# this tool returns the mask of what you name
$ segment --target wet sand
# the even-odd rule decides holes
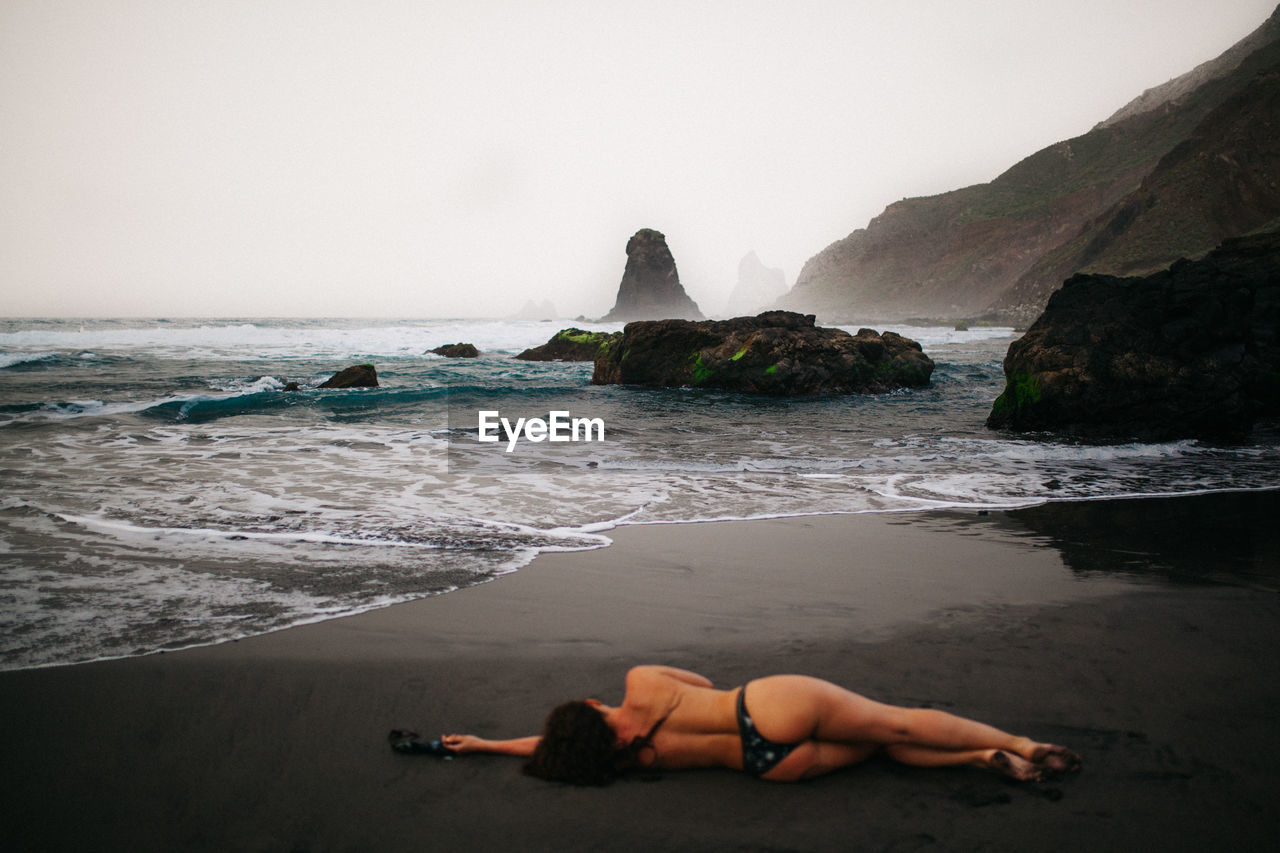
[[[1157,500],[1086,502],[1010,512],[831,516],[751,522],[630,527],[613,531],[614,546],[593,552],[545,555],[517,574],[449,595],[215,647],[70,667],[0,673],[0,752],[5,758],[0,850],[889,850],[1270,849],[1280,834],[1279,652],[1280,648],[1280,492]],[[476,755],[449,761],[396,755],[386,747],[386,730],[467,731],[498,737],[535,733],[547,708],[574,695],[619,700],[626,667],[650,661],[688,667],[727,687],[770,672],[795,671],[826,677],[884,701],[941,708],[1080,750],[1085,771],[1060,782],[1025,786],[973,769],[923,770],[877,760],[801,785],[768,784],[731,771],[694,771],[582,790],[523,777],[516,759]]]

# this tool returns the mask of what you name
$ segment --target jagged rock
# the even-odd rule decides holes
[[[285,392],[300,391],[300,384],[296,381],[290,381],[285,384],[281,390]]]
[[[1137,279],[1077,274],[1052,296],[1044,312],[1023,337],[1011,344],[1004,362],[1007,388],[996,401],[987,422],[989,427],[1029,431],[1047,431],[1089,438],[1160,440],[1186,437],[1227,438],[1245,436],[1257,417],[1280,413],[1280,230],[1266,234],[1228,240],[1200,261],[1179,261],[1167,270]]]
[[[619,339],[597,358],[592,380],[593,384],[629,384],[676,387],[691,386],[754,393],[795,396],[828,393],[883,393],[899,388],[927,385],[934,363],[924,355],[919,344],[894,333],[861,329],[856,336],[839,329],[815,327],[815,316],[779,311],[722,321],[660,320],[628,323]]]
[[[648,319],[677,318],[700,320],[704,317],[694,302],[685,292],[680,282],[675,262],[662,233],[651,229],[641,229],[628,240],[626,249],[627,261],[614,308],[602,319],[606,322]]]
[[[378,387],[378,381],[374,364],[362,364],[345,368],[320,385],[319,388],[343,388],[366,387]]]
[[[787,292],[785,275],[782,270],[765,266],[753,250],[739,261],[737,282],[726,304],[725,314],[731,317],[758,312],[771,305]]]
[[[621,333],[592,332],[576,328],[569,328],[560,331],[545,344],[525,350],[514,358],[532,361],[595,361],[599,355],[621,336]]]
[[[443,345],[430,350],[431,353],[452,358],[474,358],[479,356],[480,352],[472,343],[459,343]]]

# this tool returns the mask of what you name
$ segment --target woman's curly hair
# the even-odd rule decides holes
[[[617,746],[617,736],[598,709],[585,701],[574,700],[556,707],[547,715],[541,739],[523,769],[526,774],[550,781],[557,781],[577,785],[607,785],[621,774],[637,766],[640,754],[646,749],[652,749],[651,738],[670,713],[658,721],[646,735],[637,737],[624,747]]]

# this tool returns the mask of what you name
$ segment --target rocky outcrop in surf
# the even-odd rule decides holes
[[[430,353],[452,358],[475,358],[479,356],[480,352],[472,343],[459,343],[442,345],[429,351]]]
[[[525,350],[514,357],[518,359],[532,361],[595,361],[615,341],[620,337],[622,333],[593,332],[577,328],[569,328],[560,331],[545,344]]]
[[[800,396],[830,393],[882,393],[901,388],[927,385],[934,366],[918,343],[894,333],[861,329],[856,336],[840,329],[816,327],[814,316],[780,311],[722,321],[661,320],[629,322],[620,336],[596,361],[592,380],[593,384],[628,384],[669,387],[694,387],[783,396]]]
[[[378,387],[378,381],[375,367],[371,364],[362,364],[345,368],[317,387],[322,388],[344,388],[367,387]]]
[[[1258,417],[1280,415],[1280,231],[1227,241],[1200,261],[1179,261],[1167,270],[1140,279],[1077,274],[1051,297],[1045,311],[1023,337],[1011,344],[1003,365],[1007,384],[986,422],[989,427],[1107,439],[1239,438],[1247,434]]]
[[[614,308],[603,319],[604,323],[645,319],[678,318],[700,320],[704,317],[694,302],[685,292],[680,282],[675,262],[662,233],[651,229],[641,229],[632,236],[626,246],[627,261]]]

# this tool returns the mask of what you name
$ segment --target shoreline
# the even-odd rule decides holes
[[[0,672],[0,746],[9,759],[0,843],[8,849],[405,849],[508,846],[520,849],[977,849],[1072,849],[1160,844],[1172,850],[1225,845],[1259,850],[1280,832],[1272,804],[1280,790],[1280,739],[1269,719],[1280,692],[1270,661],[1280,649],[1280,535],[1271,529],[1280,492],[1098,502],[988,514],[937,511],[618,527],[609,548],[541,555],[518,573],[443,595],[212,646],[104,662]],[[723,687],[774,671],[807,671],[892,703],[937,706],[1078,749],[1086,758],[1084,773],[1055,785],[1015,785],[977,770],[924,771],[876,760],[806,784],[780,787],[722,770],[669,773],[652,786],[625,781],[603,790],[565,788],[522,777],[518,761],[487,756],[445,761],[394,755],[384,742],[390,727],[514,736],[534,732],[549,706],[575,695],[617,701],[627,666],[661,661],[703,672]]]
[[[573,529],[576,534],[606,538],[607,543],[580,547],[551,547],[541,550],[518,565],[478,583],[420,597],[366,608],[336,615],[317,615],[312,618],[267,631],[139,653],[81,660],[52,662],[0,669],[0,676],[6,673],[74,667],[186,652],[232,644],[338,620],[363,617],[387,609],[409,606],[504,580],[547,558],[563,554],[586,554],[608,550],[612,547],[615,535],[624,530],[702,525],[753,524],[776,522],[803,522],[807,519],[824,519],[864,516],[881,517],[891,524],[894,517],[976,518],[1014,514],[1067,512],[1072,505],[1120,505],[1131,502],[1140,505],[1166,501],[1176,504],[1188,501],[1253,500],[1252,496],[1276,495],[1280,507],[1280,485],[1272,488],[1234,489],[1218,489],[1184,493],[1123,495],[1102,498],[1084,497],[1063,498],[1035,503],[975,508],[944,507],[875,509],[755,516],[747,518],[722,518],[683,520],[618,521],[607,523],[592,523]]]

